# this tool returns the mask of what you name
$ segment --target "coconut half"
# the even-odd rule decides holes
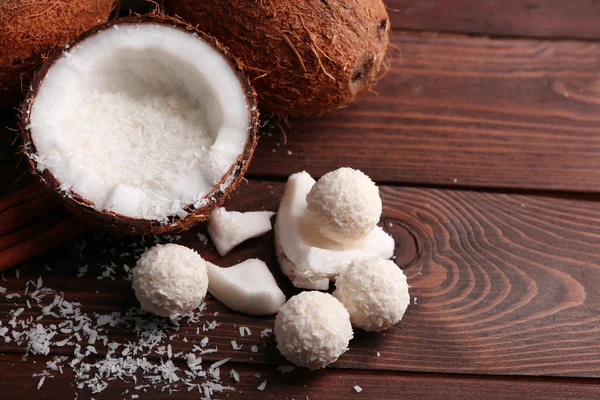
[[[196,222],[206,220],[212,209],[218,206],[239,182],[247,169],[257,142],[258,111],[254,92],[240,66],[214,39],[177,20],[158,16],[145,16],[120,19],[93,29],[52,55],[37,74],[22,108],[22,135],[30,170],[49,188],[57,192],[67,205],[96,222],[112,225],[126,233],[157,233],[186,228]]]

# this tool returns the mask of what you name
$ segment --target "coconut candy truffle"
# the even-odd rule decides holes
[[[278,349],[287,359],[296,365],[306,367],[312,370],[323,368],[337,360],[339,356],[348,350],[349,341],[353,338],[353,333],[348,312],[340,302],[331,295],[315,291],[308,291],[296,295],[283,305],[276,317],[274,331]]]
[[[351,263],[349,267],[341,272],[336,281],[336,289],[333,295],[347,308],[353,326],[369,331],[379,331],[387,329],[401,320],[410,302],[407,279],[402,270],[392,261],[374,258],[366,260],[357,260]]]
[[[142,309],[160,316],[169,317],[175,319],[190,313],[200,306],[206,295],[208,287],[208,278],[206,262],[200,255],[193,250],[183,246],[174,244],[153,246],[141,256],[133,270],[133,287],[135,294],[141,305]]]
[[[328,238],[337,242],[346,243],[363,239],[369,235],[375,228],[380,219],[382,211],[382,203],[379,193],[379,189],[371,179],[361,171],[349,168],[340,168],[322,176],[311,189],[306,198],[308,211],[312,218],[314,223],[322,234]]]

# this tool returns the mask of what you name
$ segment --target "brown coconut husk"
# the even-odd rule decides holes
[[[2,52],[0,59],[0,106],[18,104],[24,97],[22,88],[26,89],[29,84],[34,73],[44,61],[45,55],[52,51],[55,47],[60,47],[95,25],[105,23],[116,6],[119,0],[0,0],[0,48]]]
[[[250,79],[258,94],[260,108],[279,114],[302,115],[319,115],[326,111],[341,107],[354,100],[359,92],[371,90],[377,81],[379,71],[386,54],[390,24],[386,9],[381,0],[297,0],[291,1],[269,0],[169,0],[165,4],[170,12],[179,15],[202,30],[214,36],[229,48],[246,66]]]
[[[197,209],[190,205],[184,209],[190,214],[182,218],[174,216],[165,225],[153,220],[132,218],[109,211],[101,211],[94,208],[93,203],[74,192],[66,193],[60,190],[61,184],[49,170],[39,171],[35,160],[36,148],[31,136],[29,115],[39,88],[52,65],[63,56],[62,49],[58,49],[52,53],[34,77],[29,91],[21,108],[21,134],[23,141],[23,152],[30,172],[40,180],[51,192],[55,193],[63,204],[83,219],[99,228],[109,228],[120,234],[158,234],[185,230],[199,222],[206,221],[213,210],[222,205],[242,180],[248,168],[258,141],[259,112],[256,106],[256,95],[241,65],[218,41],[179,19],[156,14],[122,18],[91,29],[69,43],[71,47],[104,30],[118,24],[142,24],[146,23],[163,24],[195,35],[221,53],[225,59],[236,73],[243,87],[248,103],[248,120],[251,127],[248,131],[248,137],[243,152],[232,166],[223,176],[220,182],[204,197],[207,201],[203,207]],[[228,180],[232,181],[229,186],[224,185]]]

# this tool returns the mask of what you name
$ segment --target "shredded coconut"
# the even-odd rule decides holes
[[[269,337],[271,333],[272,335],[273,330],[269,328],[268,328],[261,331],[260,336],[261,338],[265,337]]]
[[[166,94],[148,93],[134,97],[124,92],[110,92],[91,89],[69,117],[59,122],[61,142],[69,143],[70,158],[89,176],[107,185],[104,198],[90,198],[100,209],[114,209],[118,212],[125,211],[120,203],[125,196],[139,200],[139,209],[133,210],[126,215],[155,219],[162,219],[182,209],[182,205],[193,203],[199,200],[198,195],[185,198],[165,193],[172,191],[171,184],[187,174],[204,158],[213,140],[206,127],[204,111],[195,101],[183,94]],[[39,160],[40,168],[56,169],[58,165],[52,157]]]
[[[263,390],[265,389],[267,384],[267,380],[264,380],[257,388],[257,390],[261,391],[265,391]]]
[[[240,381],[239,373],[233,369],[230,370],[230,375],[235,381],[239,383]]]

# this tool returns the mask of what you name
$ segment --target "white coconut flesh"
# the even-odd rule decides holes
[[[228,211],[224,208],[218,208],[211,213],[208,225],[208,232],[220,255],[224,256],[232,249],[243,242],[252,238],[258,237],[270,231],[272,228],[270,219],[275,213],[266,211],[244,212]]]
[[[222,183],[224,177],[244,150],[250,129],[248,100],[236,73],[219,52],[195,35],[167,25],[148,23],[135,24],[123,23],[101,31],[64,50],[63,56],[54,63],[43,80],[31,108],[29,128],[36,153],[32,155],[39,171],[49,170],[67,195],[75,193],[93,203],[94,208],[133,218],[167,222],[169,216],[186,216],[185,207],[192,205],[197,209],[207,203],[205,197],[219,184],[226,186],[233,180],[233,175]]]
[[[277,284],[267,265],[259,259],[250,259],[228,268],[222,268],[211,263],[207,262],[209,282],[209,292],[216,298],[232,310],[249,315],[272,315],[277,313],[280,308],[286,301],[286,297]]]
[[[374,258],[389,259],[393,254],[395,246],[394,239],[380,227],[376,227],[365,239],[345,245],[336,242],[322,235],[312,221],[307,208],[306,196],[314,185],[315,181],[306,171],[291,175],[288,179],[283,197],[277,215],[275,226],[275,237],[279,263],[282,271],[291,281],[294,286],[301,288],[321,290],[327,290],[331,281],[335,280],[339,273],[353,261]]]

